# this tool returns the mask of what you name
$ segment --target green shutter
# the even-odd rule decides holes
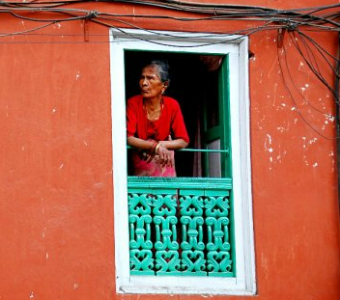
[[[204,174],[208,177],[218,177],[215,174],[214,166],[211,161],[219,160],[218,166],[221,171],[219,177],[231,177],[231,170],[230,153],[231,149],[230,138],[230,127],[229,94],[229,60],[228,56],[225,56],[221,66],[215,74],[211,74],[211,76],[216,76],[218,81],[218,93],[215,97],[219,98],[215,100],[209,98],[209,95],[206,95],[205,99],[203,115],[203,145],[205,149],[215,145],[215,148],[219,142],[219,146],[217,150],[224,150],[219,153],[204,153]],[[212,115],[209,105],[216,105],[215,110],[218,114],[217,117]],[[214,122],[211,122],[212,117],[218,120]]]

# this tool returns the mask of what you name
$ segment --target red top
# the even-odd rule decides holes
[[[133,136],[145,140],[151,139],[157,141],[168,140],[169,135],[171,135],[171,139],[182,139],[189,144],[189,137],[185,125],[182,113],[179,105],[177,101],[171,97],[163,96],[163,100],[161,114],[158,120],[154,121],[151,121],[147,119],[146,111],[143,105],[143,99],[141,95],[137,95],[128,99],[126,117],[127,115],[127,137]]]

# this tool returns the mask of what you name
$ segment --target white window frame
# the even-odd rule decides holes
[[[249,116],[248,59],[248,41],[247,37],[200,33],[166,32],[159,31],[155,32],[139,30],[111,29],[110,34],[110,57],[111,79],[112,125],[113,169],[114,204],[116,289],[117,293],[152,294],[199,294],[252,295],[256,293],[254,246],[252,210]],[[236,267],[235,278],[171,276],[152,276],[130,275],[129,262],[129,236],[128,227],[126,130],[125,107],[125,75],[124,50],[140,50],[229,55],[230,79],[230,105],[232,156],[235,239]]]

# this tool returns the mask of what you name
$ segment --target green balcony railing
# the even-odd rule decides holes
[[[168,178],[128,177],[128,195],[130,242],[130,271],[132,275],[149,275],[160,276],[164,275],[185,276],[211,276],[234,277],[234,266],[232,254],[232,244],[230,234],[230,207],[232,184],[230,178]]]
[[[188,148],[182,148],[184,149],[179,149],[175,151],[186,152],[209,153],[225,153],[227,155],[230,153],[229,149],[206,149]],[[134,148],[130,146],[127,146],[127,150],[134,149]]]

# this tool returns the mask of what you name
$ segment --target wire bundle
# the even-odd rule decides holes
[[[0,13],[9,14],[16,18],[45,24],[20,32],[0,33],[0,37],[27,34],[37,31],[57,23],[81,20],[85,22],[93,22],[100,25],[117,29],[127,34],[122,27],[135,28],[161,35],[163,34],[136,25],[138,20],[156,19],[154,20],[169,19],[179,22],[213,21],[245,21],[240,29],[223,32],[227,36],[249,36],[260,31],[277,30],[281,33],[278,47],[284,52],[285,68],[288,72],[288,78],[282,78],[288,89],[287,81],[294,82],[291,77],[287,60],[283,34],[287,31],[290,42],[296,49],[311,70],[320,81],[333,95],[337,110],[337,124],[339,124],[338,112],[339,102],[339,68],[340,64],[339,55],[332,55],[314,39],[307,32],[320,32],[333,33],[339,36],[340,26],[340,4],[284,10],[273,9],[267,7],[204,3],[169,0],[108,0],[86,1],[82,0],[66,1],[41,1],[33,0],[29,2],[0,1]],[[164,9],[164,14],[158,15],[154,13],[146,14],[119,14],[83,9],[92,3],[105,3],[112,6],[113,12],[117,4],[125,4],[135,6],[145,6]],[[320,63],[324,65],[333,73],[334,82],[329,82],[322,73],[319,67]],[[185,17],[172,16],[165,10],[184,12]],[[316,132],[325,138],[329,139],[307,122],[302,114],[298,111],[304,121]],[[313,106],[305,98],[305,102],[315,110],[325,115],[325,113]],[[283,67],[278,54],[278,59],[283,76]],[[290,94],[294,102],[292,93]],[[315,54],[318,53],[318,59]]]

